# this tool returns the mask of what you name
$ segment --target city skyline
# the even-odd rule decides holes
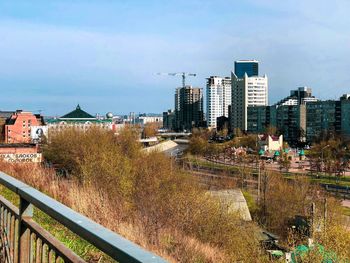
[[[164,4],[158,1],[130,3],[103,1],[79,1],[72,3],[68,1],[16,1],[16,3],[0,3],[0,32],[2,39],[0,47],[0,83],[2,94],[0,101],[0,110],[12,110],[21,109],[35,111],[42,110],[45,115],[60,115],[75,107],[79,103],[91,113],[105,113],[154,112],[159,113],[174,107],[173,94],[175,88],[181,86],[181,77],[156,76],[155,72],[173,72],[184,71],[196,73],[197,77],[188,78],[187,83],[205,89],[206,78],[213,75],[230,76],[235,60],[254,59],[260,61],[260,75],[267,74],[269,79],[270,104],[274,103],[299,86],[312,87],[316,97],[334,99],[349,91],[347,86],[350,78],[347,73],[349,52],[349,18],[346,13],[350,6],[347,1],[335,1],[331,11],[315,1],[301,2],[247,1],[236,4],[219,1],[190,1]]]

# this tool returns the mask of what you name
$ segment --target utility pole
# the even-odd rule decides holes
[[[260,187],[261,182],[260,184],[261,180],[261,174],[260,163],[260,159],[258,159],[258,204],[260,201],[260,191],[261,185]]]
[[[322,168],[324,167],[323,154],[324,149],[325,149],[331,145],[327,145],[325,146],[321,149],[321,171],[322,173],[324,169]]]
[[[310,227],[310,238],[313,239],[314,231],[314,223],[315,211],[316,207],[315,209],[315,204],[316,203],[312,202],[311,207],[311,212]]]
[[[327,198],[325,198],[324,201],[324,237],[326,237],[327,230],[326,226],[327,228]]]

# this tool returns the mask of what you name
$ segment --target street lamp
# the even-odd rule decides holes
[[[321,150],[321,163],[322,167],[321,165],[321,171],[323,171],[323,165],[324,167],[323,158],[323,153],[324,149],[330,146],[331,145],[328,145],[324,146]]]

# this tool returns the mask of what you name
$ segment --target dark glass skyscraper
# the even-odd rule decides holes
[[[237,60],[239,61],[235,61],[235,69],[234,67],[235,75],[239,78],[243,78],[244,74],[247,73],[248,77],[254,76],[258,76],[259,74],[259,69],[258,71],[259,66],[259,62],[256,60]]]

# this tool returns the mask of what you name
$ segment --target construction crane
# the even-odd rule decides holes
[[[185,84],[186,76],[196,76],[196,74],[192,73],[182,72],[179,72],[175,73],[157,73],[157,75],[164,75],[173,76],[177,76],[181,75],[182,77],[182,87],[185,87]]]

